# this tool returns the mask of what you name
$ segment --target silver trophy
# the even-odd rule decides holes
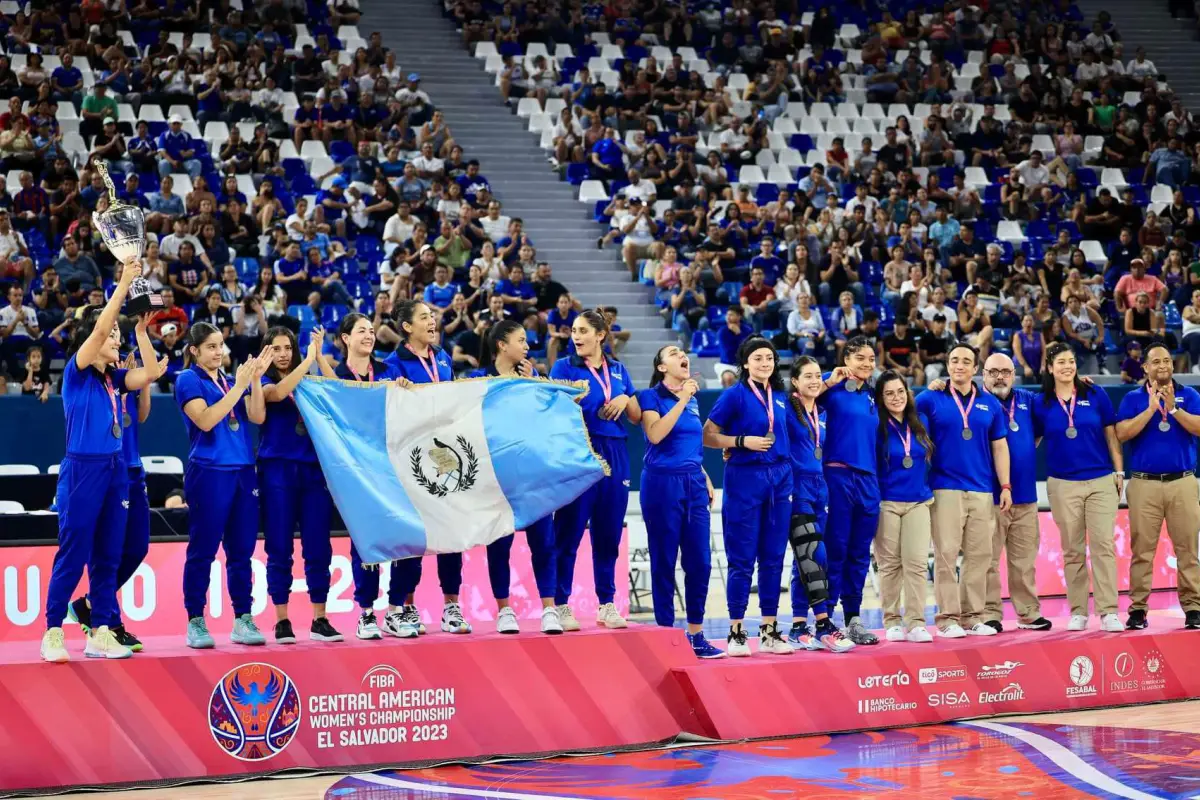
[[[95,161],[94,166],[107,188],[107,208],[92,214],[93,225],[100,234],[108,250],[116,260],[126,265],[141,258],[145,243],[145,224],[144,215],[141,208],[119,201],[105,161]],[[126,313],[131,316],[164,308],[162,298],[152,290],[149,283],[141,276],[132,281],[127,296]]]

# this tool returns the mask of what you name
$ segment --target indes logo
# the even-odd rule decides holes
[[[295,737],[300,725],[302,708],[298,691],[288,675],[276,667],[261,663],[249,663],[230,670],[214,687],[208,708],[210,728],[213,738],[226,753],[242,761],[256,761],[270,759],[285,749]]]
[[[1133,656],[1126,652],[1118,655],[1114,660],[1114,672],[1117,678],[1128,678],[1132,673],[1135,666],[1135,662]]]
[[[946,682],[966,680],[967,676],[967,672],[965,667],[956,667],[940,668],[932,667],[919,669],[918,680],[919,684],[931,684],[939,682]]]
[[[889,687],[905,685],[910,685],[911,679],[907,673],[901,670],[894,674],[878,675],[858,678],[858,686],[861,688],[872,688]]]
[[[1018,683],[1012,682],[998,692],[994,692],[980,691],[978,699],[979,704],[994,704],[1004,702],[1024,701],[1025,697],[1022,687]]]
[[[976,680],[999,680],[1008,678],[1018,667],[1022,666],[1022,662],[1007,660],[999,664],[981,666],[976,676]]]
[[[1073,685],[1066,688],[1066,693],[1068,697],[1092,696],[1097,694],[1097,689],[1092,683],[1094,676],[1094,664],[1088,656],[1077,656],[1071,663],[1069,669],[1069,677]]]

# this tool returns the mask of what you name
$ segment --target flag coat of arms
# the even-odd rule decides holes
[[[573,501],[606,474],[609,468],[592,450],[577,398],[587,391],[582,386],[537,379],[502,377],[420,385],[405,389],[392,382],[363,383],[306,376],[295,392],[295,399],[313,443],[334,500],[364,564],[375,564],[429,554],[461,552],[520,530]]]

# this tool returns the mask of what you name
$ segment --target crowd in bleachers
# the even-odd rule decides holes
[[[833,363],[847,337],[862,333],[878,340],[881,366],[901,369],[917,383],[941,375],[947,342],[956,337],[1013,353],[1027,380],[1038,377],[1048,342],[1065,338],[1096,372],[1116,372],[1127,349],[1167,337],[1185,364],[1200,372],[1200,277],[1194,242],[1200,241],[1200,130],[1140,48],[1125,44],[1106,13],[1089,22],[1071,0],[1012,2],[877,0],[816,4],[744,0],[702,3],[446,1],[446,10],[517,114],[527,118],[556,170],[579,188],[602,230],[601,248],[617,242],[633,278],[653,285],[666,324],[677,331],[682,345],[728,364],[748,332],[759,330],[790,350]]]
[[[107,189],[94,164],[106,161],[120,199],[144,209],[147,233],[144,275],[165,304],[152,318],[150,334],[171,365],[159,386],[168,391],[184,361],[186,329],[199,320],[214,322],[225,334],[231,364],[255,353],[268,326],[282,323],[300,334],[319,325],[329,328],[354,309],[374,318],[381,352],[394,349],[400,338],[391,310],[399,300],[423,296],[442,318],[445,345],[461,370],[478,367],[483,334],[495,319],[514,316],[526,322],[535,355],[546,356],[553,333],[547,322],[566,288],[554,281],[516,220],[506,217],[478,163],[467,159],[415,72],[402,70],[377,33],[360,36],[355,0],[202,0],[59,2],[27,7],[0,1],[0,30],[7,55],[0,55],[0,158],[7,181],[0,189],[0,281],[5,287],[0,323],[0,370],[25,393],[46,398],[54,383],[49,367],[63,356],[81,310],[103,303],[121,273],[92,224],[91,213],[107,208]]]

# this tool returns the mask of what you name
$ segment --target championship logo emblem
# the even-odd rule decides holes
[[[464,436],[457,436],[456,441],[458,449],[434,437],[433,446],[425,453],[437,472],[431,479],[423,468],[421,447],[414,447],[409,454],[413,478],[431,495],[442,498],[452,493],[469,491],[475,484],[478,474],[479,463],[474,449]]]
[[[241,761],[257,761],[271,758],[284,750],[296,735],[300,725],[301,703],[299,693],[289,676],[278,668],[262,663],[249,663],[231,670],[215,685],[208,709],[210,729],[214,739],[225,752]]]

